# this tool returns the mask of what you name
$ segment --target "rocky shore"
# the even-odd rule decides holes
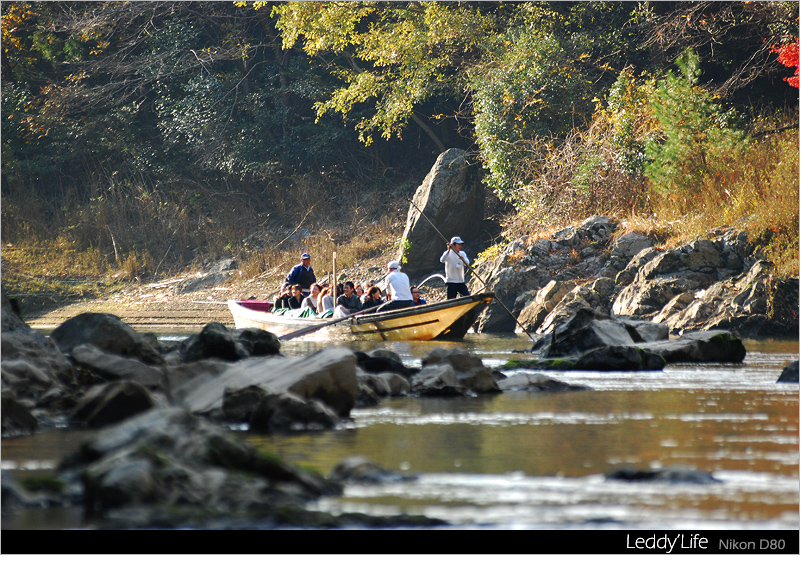
[[[546,238],[513,240],[497,258],[478,266],[471,290],[493,289],[499,297],[480,317],[476,327],[479,332],[527,331],[535,335],[534,359],[512,362],[502,370],[519,369],[511,377],[484,365],[481,359],[463,350],[436,348],[421,359],[419,368],[407,367],[395,353],[381,348],[365,353],[336,345],[306,357],[284,357],[277,336],[257,329],[234,329],[223,303],[229,297],[265,296],[267,288],[231,285],[234,265],[215,265],[209,272],[122,296],[126,312],[114,301],[61,312],[66,318],[39,316],[28,325],[5,297],[2,308],[2,428],[4,438],[66,425],[98,430],[61,464],[54,491],[34,495],[3,473],[3,510],[44,502],[53,505],[78,504],[111,527],[239,527],[245,518],[264,527],[293,526],[430,526],[440,522],[400,517],[392,519],[344,515],[338,518],[305,510],[304,503],[320,496],[339,494],[347,480],[411,479],[360,460],[348,460],[328,476],[311,473],[256,450],[227,431],[234,424],[259,433],[316,431],[346,425],[354,407],[373,405],[390,396],[469,396],[516,391],[571,392],[583,390],[545,372],[571,369],[609,371],[659,370],[669,363],[741,362],[746,354],[743,337],[798,336],[798,279],[777,280],[744,232],[726,227],[675,249],[661,249],[651,237],[631,232],[616,237],[618,225],[606,217],[595,217]],[[158,326],[162,310],[190,335],[184,340],[169,345],[143,329]],[[778,381],[797,382],[799,373],[795,361]],[[181,316],[178,300],[197,305],[193,315]],[[350,272],[356,280],[375,273],[370,270]],[[50,338],[35,329],[47,326],[52,321]]]

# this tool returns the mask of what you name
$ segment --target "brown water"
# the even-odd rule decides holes
[[[323,499],[312,506],[329,511],[359,511],[374,514],[415,513],[445,519],[455,528],[591,528],[796,529],[799,525],[799,385],[774,383],[784,366],[798,358],[798,341],[745,341],[749,354],[742,365],[677,365],[658,372],[544,372],[563,381],[591,386],[591,391],[550,394],[520,391],[472,398],[392,398],[375,407],[353,409],[351,422],[336,430],[287,436],[245,436],[254,444],[274,450],[287,459],[327,472],[349,455],[363,455],[382,466],[420,477],[400,484],[349,486],[342,497]],[[2,441],[2,467],[20,473],[50,469],[81,440],[80,432],[55,431],[24,438]],[[406,363],[418,366],[420,358],[435,346],[464,346],[496,368],[531,344],[526,337],[470,335],[463,343],[382,343],[400,354]],[[643,468],[684,465],[711,472],[720,482],[705,485],[619,482],[605,479],[604,474],[623,465]],[[4,519],[3,528],[81,526],[80,514],[61,522],[46,511],[26,511],[24,521]],[[327,344],[306,341],[285,343],[283,351],[288,356],[311,354]],[[363,350],[380,344],[356,343]]]

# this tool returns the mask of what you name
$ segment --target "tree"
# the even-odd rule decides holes
[[[362,141],[370,145],[375,131],[386,139],[401,135],[404,128],[411,119],[426,132],[441,151],[446,147],[430,125],[418,115],[417,109],[437,96],[457,96],[463,77],[463,64],[477,53],[495,31],[496,18],[478,3],[410,2],[402,3],[362,2],[290,2],[275,8],[285,48],[292,48],[300,38],[302,50],[312,57],[319,58],[345,85],[333,91],[328,99],[315,105],[319,119],[331,110],[347,117],[356,115],[356,128]],[[374,101],[371,111],[358,110],[358,106]]]
[[[660,123],[663,139],[648,142],[646,148],[648,161],[646,172],[652,188],[666,195],[681,199],[685,207],[689,206],[688,199],[697,197],[705,183],[705,177],[726,173],[725,159],[730,155],[742,150],[746,139],[743,131],[735,126],[733,111],[723,111],[713,95],[697,84],[700,75],[699,60],[694,51],[689,49],[676,60],[680,75],[669,71],[664,79],[660,81],[651,101],[653,113]]]

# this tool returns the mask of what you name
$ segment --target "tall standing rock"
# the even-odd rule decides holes
[[[468,242],[473,241],[480,231],[484,217],[485,193],[477,175],[471,173],[466,151],[454,147],[441,154],[411,200],[419,210],[410,205],[399,258],[404,264],[404,270],[410,277],[413,283],[419,282],[426,275],[444,270],[438,259],[446,249],[446,243],[437,232],[436,228],[448,239],[456,235]]]

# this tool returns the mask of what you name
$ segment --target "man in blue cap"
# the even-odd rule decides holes
[[[307,296],[310,292],[310,286],[316,282],[316,277],[314,272],[310,265],[311,258],[308,253],[301,254],[301,263],[292,268],[285,280],[284,286],[292,286],[296,284],[300,285],[304,296]]]

